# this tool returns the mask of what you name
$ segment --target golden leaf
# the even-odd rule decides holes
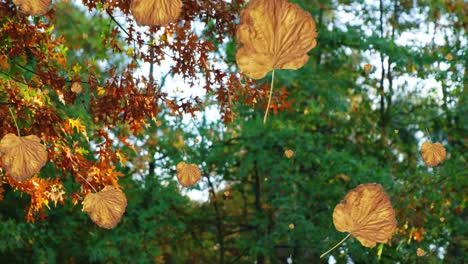
[[[194,185],[195,184],[200,180],[201,176],[201,172],[197,165],[195,164],[188,164],[184,162],[179,162],[176,168],[177,170],[177,178],[180,184],[185,187],[189,187]]]
[[[87,213],[90,217],[92,221],[102,228],[111,229],[115,227],[119,223],[126,208],[127,204],[127,200],[125,194],[120,190],[112,186],[106,186],[100,191],[96,193],[91,193],[87,195],[83,201],[83,211]]]
[[[344,199],[335,208],[333,214],[333,221],[337,230],[341,232],[348,232],[360,241],[363,246],[368,247],[375,247],[377,242],[382,243],[386,243],[392,236],[396,228],[397,223],[395,217],[395,213],[388,196],[381,185],[373,183],[369,184],[362,184],[347,193]]]
[[[284,151],[284,155],[289,159],[294,155],[294,151],[290,149],[288,149]]]
[[[182,9],[182,5],[183,5],[181,0],[132,0],[130,7],[132,14],[136,21],[140,25],[162,25],[166,24],[170,22],[174,22],[178,17]]]
[[[298,6],[290,3],[286,0],[252,0],[246,9],[241,12],[240,22],[236,33],[238,45],[236,57],[237,63],[239,67],[245,74],[254,79],[261,79],[270,71],[277,69],[297,69],[303,66],[309,59],[307,52],[311,49],[316,46],[316,36],[317,36],[315,24],[310,14],[302,9]]]
[[[372,65],[370,64],[365,64],[364,67],[365,72],[370,72],[372,68]]]
[[[51,0],[13,0],[13,3],[24,13],[31,16],[41,15],[45,14],[48,10],[50,5],[51,5]]]
[[[19,137],[10,133],[5,135],[0,142],[0,152],[2,155],[2,163],[11,176],[17,181],[23,181],[29,179],[43,167],[46,163],[48,158],[48,154],[45,146],[40,143],[40,139],[36,135],[31,135],[23,137]]]
[[[72,83],[71,87],[71,91],[77,94],[81,93],[83,90],[83,88],[81,82],[77,81],[76,81]]]
[[[417,256],[420,257],[427,255],[426,254],[426,253],[423,249],[419,248],[417,248]]]
[[[436,166],[442,162],[446,157],[446,151],[444,147],[443,147],[441,143],[436,143],[432,144],[428,142],[424,142],[421,147],[421,152],[423,160],[427,166],[432,167]]]

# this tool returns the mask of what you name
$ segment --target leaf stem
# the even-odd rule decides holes
[[[332,251],[333,250],[335,249],[348,239],[351,235],[351,233],[348,234],[348,235],[333,247],[321,255],[320,258],[322,258]]]
[[[9,110],[12,117],[14,121],[16,128],[17,128],[18,136],[21,137],[20,130],[17,123],[16,119],[12,110],[10,106],[9,109]]]
[[[98,193],[96,192],[98,192],[91,183],[87,180],[81,175],[78,175],[94,190],[94,192]]]
[[[263,123],[265,124],[267,119],[268,114],[271,101],[272,97],[273,88],[274,84],[275,70],[273,70],[272,73],[272,77],[270,90],[268,103],[267,106],[264,117]]]
[[[425,130],[426,128],[427,135],[431,143],[432,143],[432,139],[430,135],[429,131],[426,126]]]

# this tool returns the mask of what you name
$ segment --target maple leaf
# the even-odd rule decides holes
[[[317,36],[315,24],[310,14],[303,10],[299,6],[290,3],[286,0],[252,0],[244,11],[241,12],[240,24],[237,29],[236,37],[237,35],[238,48],[236,56],[237,63],[242,72],[254,79],[261,79],[270,71],[277,69],[297,69],[303,66],[308,60],[307,52],[311,49],[316,46],[316,36]]]
[[[48,155],[45,146],[40,143],[40,139],[36,135],[31,135],[23,137],[19,137],[10,133],[5,135],[0,142],[0,152],[2,155],[2,163],[5,167],[8,173],[17,181],[23,181],[29,179],[43,167],[47,163]]]
[[[82,203],[84,205],[82,210],[88,214],[93,222],[94,222],[99,226],[103,228],[110,229],[114,228],[120,221],[125,210],[127,205],[127,200],[125,194],[120,190],[112,186],[106,186],[100,192],[87,194]]]
[[[139,25],[164,25],[177,19],[181,11],[183,5],[181,0],[132,0],[130,7],[132,14]]]

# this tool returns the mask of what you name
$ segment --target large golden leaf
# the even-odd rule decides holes
[[[240,23],[237,29],[237,37],[238,47],[236,57],[237,63],[242,72],[251,78],[258,79],[262,78],[270,71],[277,69],[297,69],[303,66],[308,60],[307,52],[316,45],[316,36],[317,36],[315,24],[310,14],[302,9],[298,6],[290,3],[286,0],[252,0],[246,9],[241,12]]]
[[[23,181],[29,179],[43,167],[46,163],[48,158],[48,154],[45,146],[40,143],[40,139],[36,135],[31,135],[23,137],[19,137],[10,133],[5,135],[0,142],[0,152],[2,155],[2,164],[13,178],[18,181]]]
[[[41,15],[45,14],[48,10],[50,5],[51,5],[51,0],[13,0],[13,3],[24,13],[32,16]]]
[[[146,25],[150,26],[155,25],[163,25],[175,21],[178,17],[182,9],[182,5],[183,5],[181,0],[133,0],[130,7],[132,14],[136,21],[140,25]]]
[[[180,184],[185,187],[189,187],[194,185],[195,184],[200,180],[201,176],[201,172],[197,165],[195,164],[188,164],[184,162],[179,162],[176,168],[177,172],[177,178]]]
[[[421,147],[421,152],[423,160],[429,167],[433,167],[436,166],[442,162],[446,157],[446,151],[444,147],[443,147],[441,143],[436,143],[432,144],[428,142],[424,142]]]
[[[120,221],[125,210],[127,205],[127,200],[125,194],[120,190],[112,186],[106,186],[100,191],[96,193],[91,193],[86,196],[83,202],[83,208],[82,210],[88,214],[94,223],[103,228],[110,229],[114,228]]]
[[[388,241],[392,236],[396,228],[397,223],[395,217],[395,213],[389,197],[385,192],[382,186],[374,183],[363,184],[348,192],[344,199],[335,208],[333,214],[333,221],[337,230],[341,232],[348,232],[360,241],[363,246],[368,247],[375,247],[377,242],[384,243]]]

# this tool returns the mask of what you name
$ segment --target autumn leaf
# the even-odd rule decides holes
[[[424,142],[421,147],[421,152],[423,160],[427,166],[432,167],[439,165],[446,157],[446,151],[444,147],[443,147],[441,143],[436,143],[432,144],[428,142]]]
[[[421,257],[426,255],[426,253],[423,249],[419,248],[417,248],[417,252],[416,252],[418,257]]]
[[[290,149],[288,149],[284,151],[284,154],[289,160],[292,156],[293,158],[294,152],[294,151]]]
[[[244,11],[241,12],[240,23],[237,29],[236,37],[237,35],[238,48],[236,56],[237,63],[240,69],[248,76],[254,79],[261,79],[269,72],[275,69],[297,69],[303,66],[308,60],[307,52],[311,49],[316,46],[316,36],[317,36],[315,24],[310,14],[294,4],[292,4],[285,0],[252,0]]]
[[[82,82],[76,81],[72,83],[71,87],[71,91],[74,93],[78,94],[82,92],[83,90],[83,88],[81,83]]]
[[[185,187],[189,187],[194,185],[195,184],[200,180],[201,176],[201,172],[197,165],[195,164],[188,164],[184,162],[179,162],[176,168],[177,172],[177,178],[180,184]]]
[[[370,64],[365,64],[364,67],[365,72],[370,72],[372,69],[372,65]]]
[[[13,3],[24,13],[31,16],[41,15],[45,14],[48,10],[50,5],[51,5],[51,0],[13,0]]]
[[[395,213],[390,200],[388,196],[381,185],[373,183],[368,184],[363,184],[350,191],[345,197],[335,208],[333,214],[333,221],[337,230],[341,232],[348,232],[360,241],[363,246],[368,247],[375,247],[377,243],[386,243],[392,236],[396,228],[396,224]]]
[[[48,154],[45,146],[40,143],[40,139],[36,135],[31,135],[23,137],[19,137],[10,133],[5,135],[0,142],[0,154],[2,154],[2,163],[10,175],[17,181],[23,181],[29,179],[43,167],[46,163],[48,158]]]
[[[125,210],[127,205],[127,200],[125,194],[120,190],[112,186],[106,186],[100,191],[96,193],[91,193],[86,196],[83,201],[83,208],[82,210],[88,214],[93,222],[94,222],[99,226],[103,228],[110,229],[114,228],[120,221]]]
[[[183,5],[181,0],[132,0],[130,7],[132,14],[136,21],[140,25],[164,25],[170,22],[174,22],[178,17],[182,9],[182,5]]]

